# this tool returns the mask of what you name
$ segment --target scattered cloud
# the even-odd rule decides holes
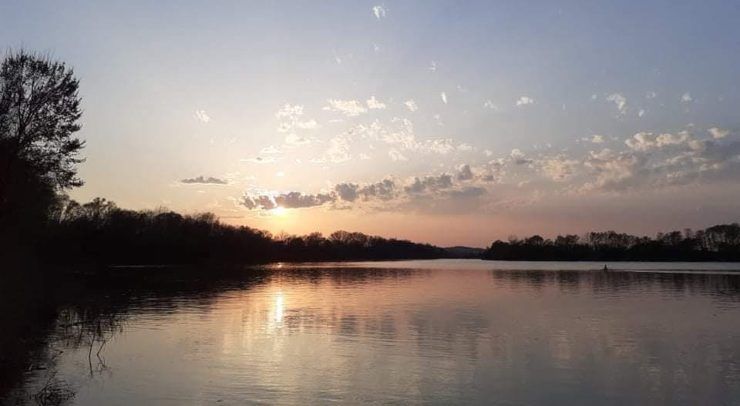
[[[527,96],[521,96],[516,102],[516,106],[519,107],[535,104],[535,100]]]
[[[531,159],[527,158],[525,154],[519,149],[513,149],[510,153],[510,157],[513,162],[518,165],[524,165],[529,164],[533,162]]]
[[[495,111],[499,111],[499,107],[496,105],[489,99],[484,102],[483,105],[484,108],[489,109]]]
[[[408,159],[404,154],[399,151],[395,149],[392,149],[388,151],[388,153],[389,157],[394,161],[407,161]]]
[[[469,164],[464,164],[458,167],[458,172],[456,176],[458,180],[463,181],[472,180],[474,176],[471,168]]]
[[[205,110],[196,110],[194,113],[194,117],[199,121],[203,123],[208,123],[211,121],[211,117],[207,114]]]
[[[371,96],[371,98],[366,101],[366,102],[368,109],[385,109],[387,105],[379,101],[374,97],[376,96]]]
[[[329,105],[323,108],[325,109],[323,110],[340,112],[346,116],[351,117],[359,116],[361,114],[365,113],[367,110],[361,103],[356,100],[349,100],[329,99],[328,101]]]
[[[373,15],[379,20],[386,17],[386,10],[384,6],[382,5],[377,5],[373,6],[372,11]]]
[[[681,97],[681,99],[680,99],[682,103],[689,103],[693,101],[693,99],[690,93],[689,92],[685,92]]]
[[[562,182],[566,180],[574,174],[576,168],[579,162],[565,157],[561,155],[556,157],[544,160],[541,165],[541,169],[544,174],[551,179],[557,182]]]
[[[437,65],[436,61],[431,61],[428,69],[432,72],[435,72],[437,69]]]
[[[182,179],[180,182],[186,184],[204,184],[221,185],[225,185],[229,183],[225,180],[213,177],[198,176],[198,177]]]
[[[646,151],[657,148],[661,148],[666,146],[683,144],[687,142],[689,138],[688,133],[682,132],[675,134],[668,133],[658,134],[647,132],[640,132],[625,140],[625,144],[631,149],[639,151]]]
[[[260,152],[260,154],[269,155],[276,154],[280,154],[282,151],[278,148],[274,146],[271,145],[262,149]]]
[[[318,123],[313,119],[304,119],[304,107],[300,105],[285,104],[282,108],[275,113],[275,117],[279,120],[277,131],[286,134],[284,143],[288,146],[296,146],[310,143],[311,139],[298,134],[299,131],[308,130],[312,130],[318,127]]]
[[[448,102],[447,96],[445,92],[442,92],[440,96],[443,103],[445,104],[449,103]]]
[[[444,155],[451,152],[455,150],[452,139],[435,139],[428,142],[428,149],[432,152],[439,154]]]
[[[435,176],[414,177],[403,189],[408,193],[417,194],[429,191],[437,191],[451,188],[453,185],[453,179],[451,175],[447,174],[443,174]]]
[[[626,97],[619,93],[614,93],[607,96],[606,100],[614,103],[616,106],[620,114],[625,114],[627,109],[627,101]]]
[[[723,129],[717,127],[713,127],[708,129],[708,131],[711,135],[713,139],[720,139],[724,138],[730,133],[729,130]]]
[[[409,111],[414,112],[418,110],[418,106],[416,102],[412,99],[405,101],[404,104]]]

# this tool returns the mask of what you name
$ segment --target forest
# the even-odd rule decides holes
[[[736,223],[721,225],[716,225],[703,230],[693,231],[689,229],[658,234],[655,238],[636,236],[613,231],[601,232],[591,232],[582,237],[575,235],[560,235],[553,239],[546,239],[538,235],[522,239],[510,238],[508,242],[497,240],[483,253],[483,258],[491,260],[544,260],[613,261],[740,261],[740,225]]]

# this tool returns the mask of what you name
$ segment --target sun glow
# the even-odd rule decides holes
[[[271,215],[279,217],[284,217],[287,213],[287,209],[283,207],[279,206],[271,210],[270,211]]]

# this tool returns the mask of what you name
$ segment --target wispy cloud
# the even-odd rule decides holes
[[[516,102],[516,106],[519,107],[535,104],[535,100],[527,96],[521,96]]]
[[[495,104],[489,99],[484,102],[483,105],[484,108],[489,109],[495,111],[499,111],[499,107]]]
[[[614,103],[621,114],[625,114],[627,107],[627,101],[626,97],[619,93],[614,93],[607,96],[606,100]]]
[[[720,139],[724,138],[730,133],[729,130],[723,129],[717,127],[713,127],[708,129],[708,131],[714,139]]]
[[[275,113],[275,117],[279,119],[278,132],[286,134],[285,139],[285,145],[293,147],[310,143],[311,139],[307,137],[299,135],[299,132],[303,130],[312,130],[318,128],[318,123],[313,119],[304,119],[304,106],[298,105],[285,104],[282,108]]]
[[[351,100],[329,99],[328,101],[329,105],[324,107],[324,110],[340,112],[346,116],[351,117],[359,116],[361,114],[365,113],[367,110],[361,103],[356,100]]]
[[[274,146],[271,145],[262,149],[260,152],[260,154],[268,155],[275,154],[279,154],[283,152],[278,148]]]
[[[207,123],[211,121],[211,117],[207,114],[205,110],[196,110],[194,113],[194,117],[199,121],[203,123]]]
[[[366,102],[368,109],[386,109],[386,104],[381,102],[377,100],[375,96],[371,96],[371,98],[366,101]]]
[[[372,11],[373,15],[379,20],[386,17],[386,10],[384,6],[382,5],[377,5],[373,6]]]

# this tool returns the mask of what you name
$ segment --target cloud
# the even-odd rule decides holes
[[[447,96],[445,92],[441,92],[441,93],[440,97],[444,104],[447,104],[448,102]]]
[[[551,179],[557,182],[563,182],[573,175],[579,162],[575,160],[565,158],[564,156],[557,156],[557,157],[545,160],[541,162],[541,169],[544,174]]]
[[[418,110],[418,106],[416,102],[412,99],[405,101],[404,104],[409,111],[414,112]]]
[[[387,200],[391,199],[396,196],[397,191],[397,187],[395,181],[391,179],[385,179],[379,182],[369,184],[364,186],[359,190],[359,194],[367,199],[376,198],[383,200]]]
[[[522,165],[529,164],[533,162],[530,158],[529,160],[522,151],[518,149],[513,149],[510,153],[510,157],[513,162],[518,165]]]
[[[395,149],[392,149],[388,151],[388,153],[389,157],[394,161],[407,161],[408,159],[404,154],[399,151]]]
[[[657,97],[657,93],[654,91],[648,91],[645,96],[647,100],[648,99],[655,99]]]
[[[364,185],[360,185],[355,183],[342,183],[335,185],[334,190],[339,198],[340,199],[347,202],[353,202],[360,198],[367,200],[377,199],[382,200],[390,200],[396,196],[397,190],[395,181],[391,179],[386,179],[379,182]]]
[[[282,194],[275,196],[274,201],[279,207],[288,208],[301,208],[319,206],[334,200],[334,197],[330,194],[321,193],[313,195],[305,195],[299,192],[290,192],[288,193]]]
[[[626,97],[619,93],[614,93],[607,96],[606,100],[614,103],[621,114],[625,114],[627,107],[627,101]]]
[[[458,167],[457,180],[464,181],[472,180],[474,177],[474,175],[469,164],[464,164]]]
[[[366,101],[366,102],[368,109],[385,109],[387,105],[379,101],[374,97],[376,96],[371,96],[371,98]]]
[[[270,145],[270,146],[263,148],[260,152],[260,154],[268,155],[275,154],[280,154],[282,151],[278,148],[274,146]]]
[[[684,144],[688,141],[689,137],[688,133],[682,132],[675,134],[666,133],[662,134],[656,134],[648,132],[640,132],[625,140],[625,144],[631,149],[639,151],[647,151],[651,149],[660,148],[667,146]]]
[[[275,117],[279,119],[278,132],[286,134],[285,143],[289,146],[295,146],[307,144],[312,141],[308,138],[297,134],[302,130],[311,130],[318,127],[318,123],[314,119],[303,120],[304,108],[302,105],[297,105],[285,104],[282,108],[275,113]]]
[[[464,152],[471,151],[474,149],[472,146],[466,143],[462,143],[457,146],[457,150],[460,151]]]
[[[349,141],[347,137],[342,135],[331,138],[329,142],[330,145],[326,152],[326,156],[329,161],[333,163],[339,163],[347,161],[351,159]]]
[[[225,180],[213,177],[197,176],[199,177],[182,179],[180,182],[186,184],[204,184],[221,185],[225,185],[229,183]]]
[[[527,96],[521,96],[516,102],[516,106],[519,107],[535,104],[535,100]]]
[[[454,189],[449,191],[445,193],[449,197],[457,199],[467,199],[472,198],[479,197],[487,193],[487,189],[482,187],[474,186],[468,186],[458,189]]]
[[[499,111],[499,107],[494,104],[491,100],[487,100],[483,103],[483,107],[495,111]]]
[[[468,164],[461,164],[454,175],[444,173],[435,175],[417,176],[409,178],[400,184],[392,178],[386,178],[377,182],[364,184],[353,182],[336,183],[330,190],[314,194],[308,194],[296,191],[245,193],[240,201],[241,205],[251,210],[270,210],[277,207],[290,208],[305,208],[323,206],[328,206],[333,209],[344,209],[353,206],[382,210],[408,208],[422,210],[438,210],[444,206],[444,210],[471,209],[472,200],[485,194],[489,191],[480,183],[482,176],[476,175],[477,171]],[[458,201],[464,206],[457,207]]]
[[[708,131],[714,139],[722,139],[726,137],[730,133],[729,130],[723,129],[717,127],[713,127],[708,129]]]
[[[334,189],[340,199],[351,202],[355,201],[359,196],[358,190],[360,185],[353,183],[342,183],[335,185]]]
[[[451,188],[453,185],[452,176],[448,174],[443,174],[436,176],[425,176],[421,178],[417,177],[413,178],[410,183],[405,186],[404,189],[407,193],[417,194],[429,191],[436,191]]]
[[[207,114],[205,110],[196,110],[194,113],[194,117],[198,120],[203,123],[207,123],[211,121],[211,117]]]
[[[379,20],[386,17],[386,10],[384,6],[380,5],[377,5],[373,6],[372,11],[373,15]]]
[[[449,153],[455,150],[452,139],[436,139],[428,142],[427,147],[429,151],[439,154],[444,155]]]
[[[328,99],[329,106],[324,107],[324,110],[340,112],[349,117],[353,117],[358,116],[366,112],[367,110],[361,103],[355,100],[348,100]]]
[[[241,159],[240,161],[243,162],[255,163],[262,164],[266,164],[275,162],[277,160],[276,158],[271,156],[267,157],[261,157],[257,156],[259,157]]]
[[[437,69],[437,65],[436,61],[431,61],[428,69],[432,72],[435,72]]]
[[[593,135],[590,140],[590,142],[594,143],[599,144],[604,142],[604,139],[602,135],[600,135],[596,134],[598,135]]]
[[[680,99],[682,103],[689,103],[693,101],[693,99],[690,93],[688,91],[681,96],[681,99]]]
[[[644,109],[640,109],[638,112],[638,117],[643,117],[645,113],[645,110]]]

